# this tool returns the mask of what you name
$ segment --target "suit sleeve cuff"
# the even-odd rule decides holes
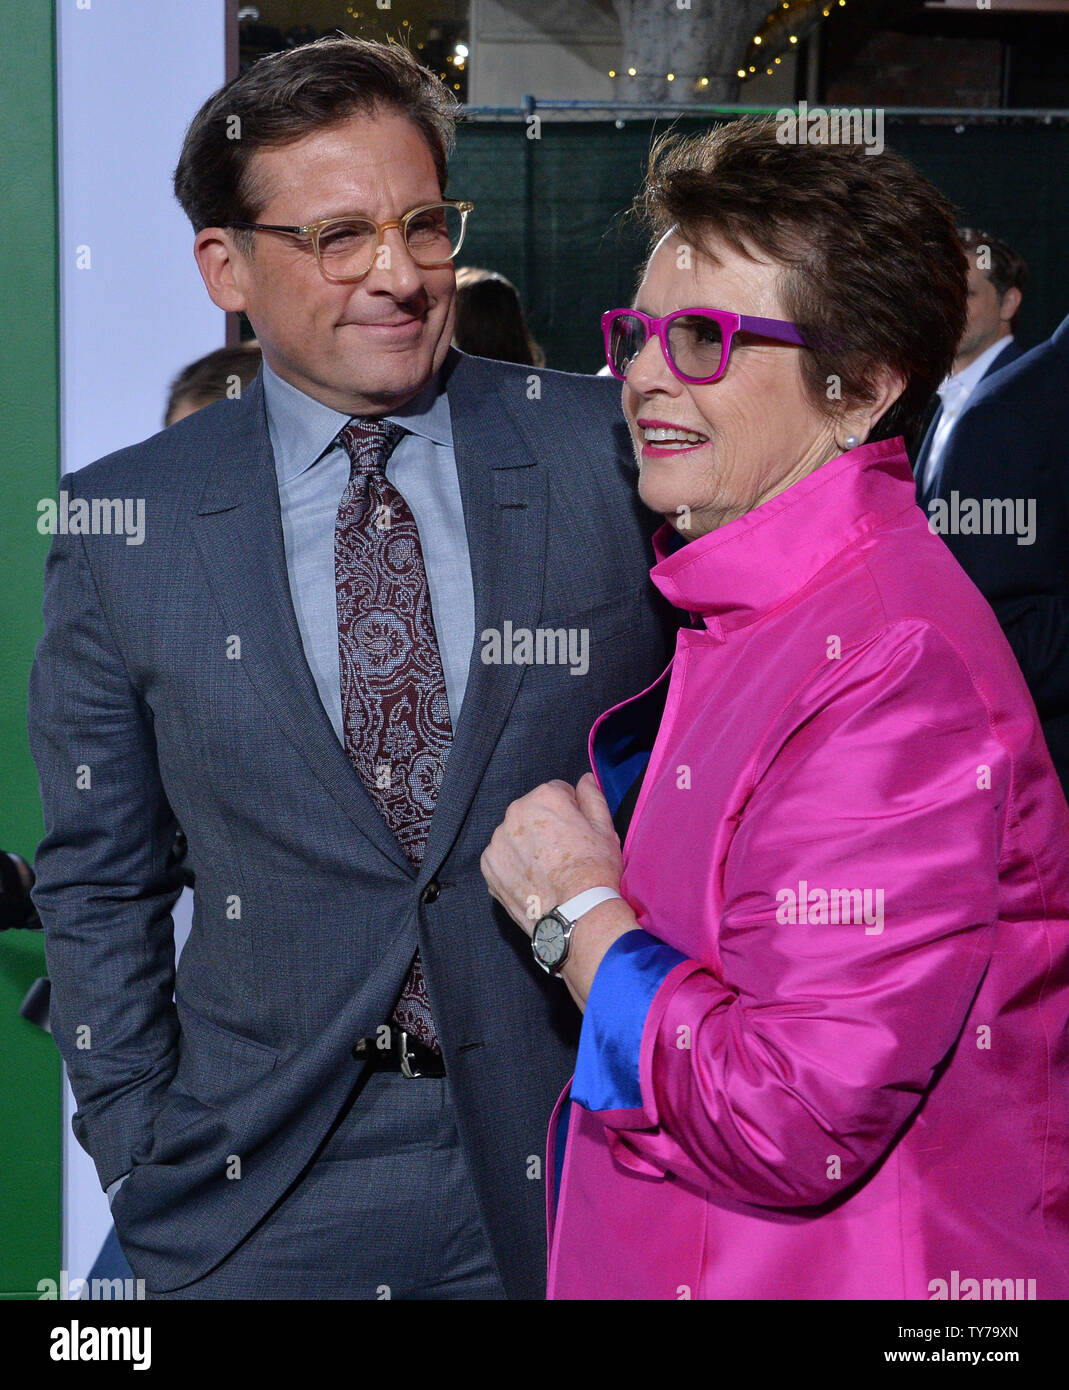
[[[647,1019],[653,999],[668,975],[689,958],[639,928],[619,937],[604,955],[592,983],[583,1021],[571,1099],[592,1112],[641,1111],[640,1056]]]

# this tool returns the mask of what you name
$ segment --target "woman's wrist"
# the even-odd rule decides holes
[[[639,927],[634,912],[624,899],[618,897],[599,904],[582,915],[572,931],[568,956],[561,973],[561,977],[579,1008],[584,1009],[597,970],[606,954],[618,938]]]

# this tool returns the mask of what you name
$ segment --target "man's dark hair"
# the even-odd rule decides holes
[[[994,287],[1000,302],[1010,288],[1016,288],[1023,292],[1028,278],[1027,262],[1007,241],[977,228],[965,227],[958,230],[963,245],[968,252],[975,253],[982,247],[988,247],[990,255],[990,267],[982,271]],[[1019,315],[1019,310],[1010,321],[1010,331],[1016,332]]]
[[[241,392],[255,379],[262,361],[260,346],[254,339],[236,345],[217,349],[187,366],[175,378],[171,385],[164,420],[167,425],[179,404],[187,403],[197,409],[220,400],[230,398],[235,394],[231,389],[236,378]]]
[[[407,116],[425,137],[433,156],[443,194],[447,177],[447,156],[453,145],[457,106],[456,98],[402,46],[339,36],[264,57],[213,95],[202,107],[189,126],[174,176],[174,193],[197,233],[206,227],[256,220],[266,200],[251,174],[252,157],[259,150],[283,147],[356,115],[374,115],[385,110]],[[239,232],[235,236],[247,254],[253,238],[250,232]]]

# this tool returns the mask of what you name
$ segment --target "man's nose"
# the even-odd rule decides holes
[[[377,247],[367,279],[368,288],[384,290],[399,298],[410,298],[424,287],[422,272],[412,256],[399,225],[393,224],[384,229],[381,241]]]

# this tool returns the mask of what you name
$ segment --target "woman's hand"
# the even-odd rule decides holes
[[[539,918],[574,895],[596,886],[618,888],[621,874],[621,850],[608,806],[592,774],[586,773],[574,789],[560,779],[544,784],[511,804],[481,858],[481,869],[491,894],[530,937]],[[584,913],[573,934],[571,949],[561,974],[578,1006],[583,1009],[599,963],[614,940],[637,926],[633,911],[621,900],[610,900]]]
[[[621,852],[609,808],[592,774],[586,773],[574,789],[561,779],[545,783],[511,804],[481,858],[481,870],[491,893],[530,937],[538,918],[574,895],[594,886],[618,887],[621,873]]]

